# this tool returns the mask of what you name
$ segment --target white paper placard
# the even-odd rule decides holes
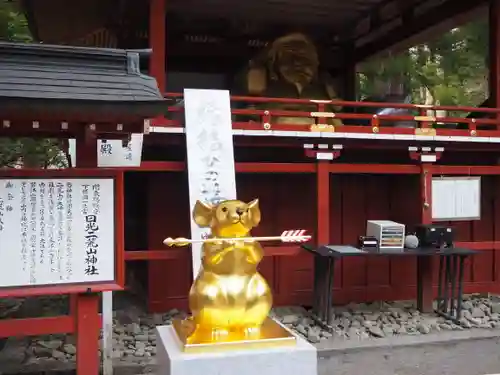
[[[197,200],[201,200],[212,204],[227,199],[236,199],[236,188],[232,128],[229,91],[223,90],[210,90],[184,89],[185,109],[185,118],[188,170],[190,206],[191,213]],[[201,266],[201,244],[192,244],[192,253],[193,275],[196,276]],[[191,235],[193,239],[200,239],[209,232],[209,228],[200,228],[191,218]]]
[[[433,178],[432,183],[432,217],[434,221],[451,221],[480,220],[481,200],[481,177],[444,177],[442,178]]]
[[[98,167],[139,167],[141,164],[144,134],[132,134],[130,141],[124,148],[122,140],[98,140],[98,156],[97,154]],[[69,152],[73,167],[76,166],[76,139],[69,139]]]
[[[33,286],[107,282],[115,280],[114,180],[110,178],[60,178],[56,179],[28,178],[1,179],[0,180],[0,287]]]

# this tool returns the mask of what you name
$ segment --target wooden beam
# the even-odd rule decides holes
[[[217,65],[232,66],[240,62],[241,69],[248,61],[259,53],[263,47],[259,47],[249,46],[248,40],[239,39],[216,42],[189,42],[181,39],[167,42],[169,48],[167,56],[167,61],[177,61],[197,59],[196,62],[199,69],[201,67],[198,59],[203,58],[203,69],[215,69],[207,65],[213,62]],[[320,55],[321,65],[326,69],[335,69],[345,65],[346,61],[344,58],[340,48],[322,46],[318,45],[318,51]],[[222,68],[217,70],[221,72],[225,72]]]
[[[150,15],[149,38],[149,44],[153,51],[150,60],[149,73],[157,80],[158,86],[161,92],[164,92],[166,87],[166,0],[150,0]]]
[[[441,27],[449,29],[454,26],[458,16],[465,14],[485,4],[486,0],[471,1],[469,0],[449,0],[416,17],[415,12],[419,9],[416,7],[413,8],[411,13],[408,17],[408,20],[378,36],[375,40],[370,41],[365,44],[356,47],[353,63],[359,62],[393,47],[398,44],[404,41],[435,28]],[[371,34],[377,31],[372,29]]]
[[[500,40],[500,0],[490,0],[489,9],[489,48],[490,46],[489,55],[489,91],[490,103],[495,107],[500,108],[500,50],[499,46]]]
[[[335,21],[351,18],[367,7],[362,8],[358,8],[352,3],[347,3],[327,1],[322,3],[315,3],[296,2],[292,4],[286,0],[282,1],[268,0],[264,2],[232,2],[229,6],[227,0],[210,0],[210,6],[201,7],[199,1],[184,0],[183,2],[172,3],[169,7],[169,12],[207,19],[211,18],[213,23],[223,19],[232,19],[236,25],[251,19],[258,19],[259,24],[276,23],[279,19],[285,20],[288,25],[294,25],[299,27],[303,25],[316,26],[320,25],[325,26],[329,24],[328,20],[332,20],[332,14],[335,15]]]
[[[197,58],[191,57],[182,57],[167,55],[167,61],[169,72],[192,72],[212,74],[223,74],[231,78],[233,76],[240,72],[248,63],[248,58],[243,57],[230,57],[218,59],[215,58],[211,59],[209,57],[199,56]],[[200,64],[200,59],[203,59],[203,64]]]

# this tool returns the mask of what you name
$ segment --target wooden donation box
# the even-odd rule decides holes
[[[60,294],[90,293],[123,289],[124,284],[123,260],[122,189],[122,176],[112,172],[76,170],[52,171],[10,171],[0,176],[0,297]]]

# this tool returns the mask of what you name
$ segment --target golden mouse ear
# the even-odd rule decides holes
[[[207,203],[201,202],[203,201],[198,200],[195,205],[193,212],[193,218],[196,224],[201,227],[209,227],[211,223],[212,219],[213,211],[213,206]]]
[[[254,228],[256,226],[260,223],[261,219],[261,214],[259,204],[259,199],[255,199],[248,203],[248,210],[250,214],[250,219]]]

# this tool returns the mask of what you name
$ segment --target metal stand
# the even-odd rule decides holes
[[[463,289],[464,267],[465,258],[478,252],[472,250],[460,248],[449,248],[445,251],[441,248],[428,248],[404,249],[400,252],[374,253],[366,252],[350,246],[333,245],[323,246],[317,249],[304,245],[302,247],[314,255],[314,281],[312,318],[321,326],[329,331],[333,331],[332,303],[335,261],[348,256],[375,256],[379,255],[390,256],[416,256],[419,261],[417,268],[417,295],[418,309],[422,312],[432,312],[432,302],[428,307],[423,303],[428,299],[432,301],[432,288],[425,287],[432,282],[432,257],[439,256],[439,275],[438,292],[436,313],[446,318],[458,323],[461,317]]]
[[[454,254],[456,255],[440,256],[439,261],[439,277],[438,286],[437,307],[435,311],[437,314],[458,323],[461,317],[462,304],[464,263],[466,256]]]
[[[334,275],[335,261],[335,257],[323,257],[319,255],[314,255],[314,264],[313,311],[312,315],[319,325],[328,330],[332,330],[331,324],[333,320],[332,313],[332,298]]]

